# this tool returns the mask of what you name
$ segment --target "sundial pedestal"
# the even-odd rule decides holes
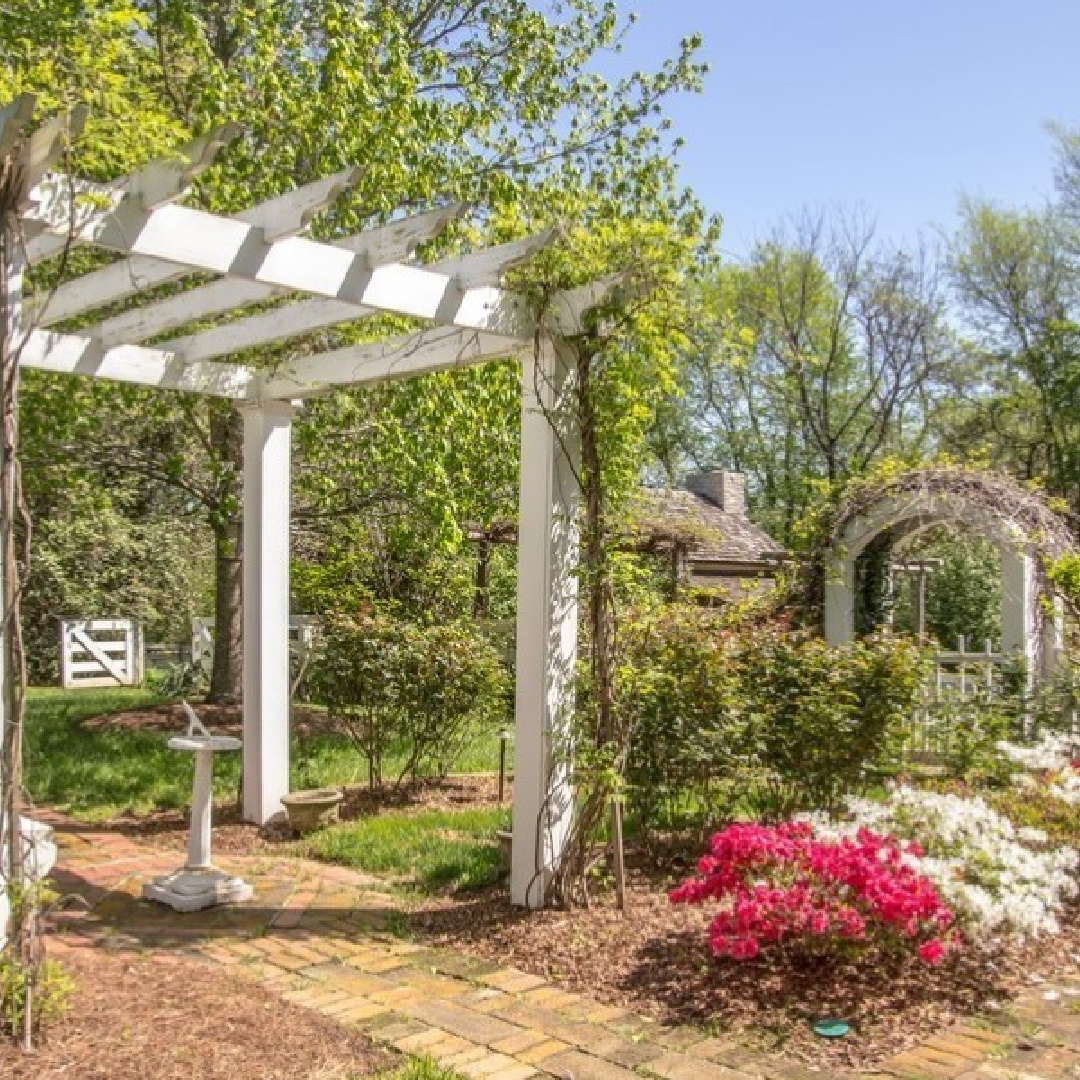
[[[191,912],[222,904],[245,902],[253,897],[253,887],[241,878],[230,875],[214,867],[211,860],[212,772],[213,754],[218,751],[233,751],[241,749],[241,740],[233,737],[190,734],[170,739],[167,746],[171,749],[195,753],[195,767],[187,863],[183,868],[144,884],[142,896],[165,904],[180,912]]]

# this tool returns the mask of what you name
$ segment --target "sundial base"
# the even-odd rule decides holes
[[[184,868],[146,883],[143,888],[143,897],[163,903],[180,912],[192,912],[223,904],[242,903],[251,899],[254,894],[252,886],[241,878],[232,876],[216,868],[198,869]]]

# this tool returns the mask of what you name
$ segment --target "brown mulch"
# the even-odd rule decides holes
[[[88,718],[82,722],[82,727],[89,731],[125,731],[156,732],[172,735],[186,731],[188,721],[181,704],[177,702],[118,712],[112,712]],[[242,734],[242,707],[238,705],[217,705],[194,701],[192,703],[200,719],[214,734]],[[305,735],[329,732],[326,712],[295,703],[291,716],[292,730],[298,734]]]
[[[1024,948],[1014,947],[988,958],[969,950],[934,970],[915,958],[902,961],[876,953],[833,964],[783,955],[749,962],[715,961],[706,950],[709,910],[671,905],[655,876],[635,873],[625,916],[617,911],[610,897],[599,898],[589,910],[524,913],[510,905],[503,890],[466,901],[440,898],[413,912],[414,926],[427,940],[520,968],[605,1002],[651,1015],[667,1023],[705,1026],[721,1035],[732,1034],[757,1049],[786,1054],[818,1067],[866,1068],[920,1042],[955,1021],[1001,1005],[1030,982],[1061,975],[1080,966],[1080,917],[1073,911],[1063,936]],[[854,1025],[852,1036],[826,1041],[812,1034],[811,1021],[827,1017],[841,1017]]]
[[[394,1063],[390,1055],[374,1048],[364,1036],[312,1011],[288,1003],[209,964],[174,956],[54,946],[52,951],[76,985],[65,1016],[51,1024],[40,1047],[28,1055],[0,1036],[0,1075],[7,1080],[217,1080],[343,1080],[385,1069]]]
[[[340,812],[342,820],[351,820],[389,810],[450,810],[498,805],[498,783],[496,775],[466,774],[420,780],[395,788],[390,786],[373,790],[365,786],[345,787]],[[215,852],[232,855],[287,854],[289,845],[297,839],[284,820],[275,820],[262,827],[244,822],[235,802],[215,804],[213,824],[213,846]],[[100,828],[117,831],[155,847],[170,850],[184,850],[187,842],[188,816],[185,810],[164,810],[145,814],[122,814],[101,824]],[[512,802],[512,783],[508,779],[504,794],[506,806]]]

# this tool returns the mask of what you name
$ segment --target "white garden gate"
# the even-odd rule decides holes
[[[97,619],[62,622],[61,638],[61,674],[63,687],[68,689],[140,685],[143,677],[143,640],[140,625],[133,619]]]

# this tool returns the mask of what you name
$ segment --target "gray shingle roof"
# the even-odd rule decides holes
[[[771,563],[786,554],[786,550],[744,514],[727,512],[706,497],[685,490],[645,488],[641,491],[634,515],[642,532],[653,537],[684,541],[687,545],[691,562]]]

